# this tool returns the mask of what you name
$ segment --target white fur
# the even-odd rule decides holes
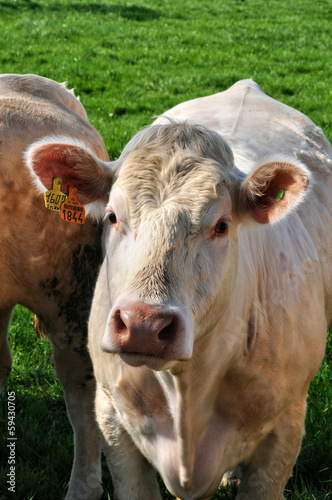
[[[123,164],[118,180],[122,196],[112,190],[110,204],[118,217],[117,225],[108,231],[106,241],[106,257],[98,279],[89,322],[89,348],[99,389],[97,393],[96,416],[107,445],[104,449],[115,479],[115,496],[120,500],[128,500],[128,485],[137,498],[145,498],[147,489],[151,488],[151,498],[158,498],[158,487],[146,482],[143,468],[149,463],[160,473],[171,492],[181,499],[210,498],[219,485],[223,474],[238,464],[245,464],[237,498],[282,499],[283,490],[299,451],[302,436],[308,385],[319,367],[323,355],[327,326],[332,319],[331,224],[331,172],[330,151],[323,136],[306,116],[266,96],[252,81],[243,81],[222,93],[182,104],[165,113],[174,120],[196,122],[214,131],[213,139],[207,130],[202,143],[215,145],[204,150],[194,130],[184,124],[174,125],[174,133],[151,127],[132,140],[122,154]],[[148,364],[142,368],[129,366],[117,355],[103,352],[100,347],[110,309],[121,296],[135,294],[143,301],[160,306],[176,299],[183,304],[183,314],[194,317],[193,354],[191,360],[175,362],[168,370],[156,373]],[[310,178],[310,186],[289,215],[278,224],[259,224],[249,218],[234,215],[232,208],[242,180],[259,167],[275,161],[296,165]],[[210,238],[216,220],[210,206],[215,205],[219,217],[232,214],[233,224],[228,236]],[[233,167],[227,148],[215,132],[222,136],[232,148],[237,168]],[[176,127],[185,129],[179,146]],[[146,433],[147,416],[151,419]]]

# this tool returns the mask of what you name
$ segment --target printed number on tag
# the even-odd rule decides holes
[[[53,189],[49,190],[44,193],[44,197],[45,207],[51,210],[58,211],[60,211],[62,203],[67,199],[67,197],[64,193],[60,191],[61,184],[61,180],[59,178],[55,178],[53,181]]]
[[[77,189],[75,188],[69,187],[69,194],[67,200],[62,203],[61,208],[61,217],[64,221],[80,224],[84,224],[85,220],[85,210],[82,204],[78,200],[76,195]]]

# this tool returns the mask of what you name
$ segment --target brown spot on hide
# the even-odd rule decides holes
[[[40,282],[40,286],[44,292],[45,296],[52,299],[57,305],[59,317],[64,317],[66,321],[64,336],[64,340],[67,345],[71,344],[76,337],[80,335],[81,341],[81,345],[75,348],[77,353],[82,356],[88,356],[86,349],[87,327],[91,304],[96,281],[98,273],[102,260],[102,256],[101,245],[79,245],[73,249],[71,257],[71,265],[67,276],[63,276],[62,279],[55,276]]]

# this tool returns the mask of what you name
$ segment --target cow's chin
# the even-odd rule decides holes
[[[123,362],[133,367],[137,367],[146,366],[151,369],[156,371],[167,370],[172,368],[178,361],[174,360],[166,359],[154,356],[141,354],[137,353],[121,353],[119,355]]]

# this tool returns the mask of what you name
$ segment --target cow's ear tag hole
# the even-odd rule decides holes
[[[61,218],[66,221],[78,224],[84,224],[85,220],[85,209],[82,204],[78,200],[76,195],[77,189],[69,186],[69,194],[67,200],[64,201],[61,206]]]
[[[58,211],[60,211],[62,203],[67,199],[67,195],[62,192],[61,193],[60,187],[61,189],[61,181],[58,177],[53,180],[53,189],[49,190],[44,193],[44,197],[45,207],[51,210]]]
[[[280,189],[276,197],[276,201],[278,202],[281,201],[282,197],[283,198],[285,191],[283,188],[281,189]]]

